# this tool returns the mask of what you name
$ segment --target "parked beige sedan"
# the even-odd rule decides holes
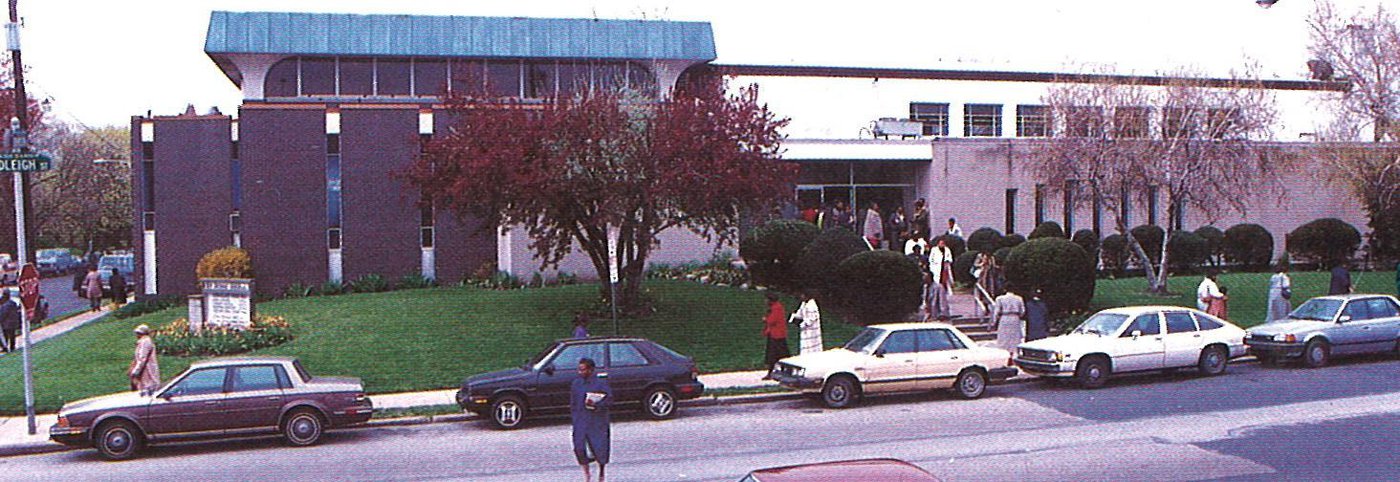
[[[940,323],[900,323],[868,326],[842,347],[783,359],[777,364],[770,376],[784,386],[808,393],[819,393],[823,402],[831,408],[848,407],[864,395],[923,391],[951,388],[964,398],[972,399],[982,396],[989,382],[1004,380],[1016,375],[1017,369],[1010,366],[1010,354],[1004,350],[978,345],[952,325]]]

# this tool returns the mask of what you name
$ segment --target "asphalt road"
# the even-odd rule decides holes
[[[87,300],[79,297],[71,290],[72,274],[67,276],[51,277],[42,279],[40,285],[40,291],[50,303],[50,313],[55,316],[87,308],[88,304]]]
[[[653,422],[625,413],[615,416],[610,479],[615,481],[736,480],[753,468],[851,458],[894,457],[913,462],[948,480],[1400,480],[1400,461],[1394,448],[1400,421],[1400,359],[1368,357],[1317,370],[1236,365],[1225,376],[1205,378],[1185,373],[1120,379],[1097,391],[1041,382],[992,387],[983,399],[964,402],[944,393],[874,398],[851,410],[828,410],[807,399],[754,404],[684,408],[674,420]],[[335,431],[320,446],[292,449],[271,438],[154,447],[138,460],[106,463],[90,450],[0,459],[0,477],[33,480],[141,479],[198,480],[468,480],[501,481],[578,480],[580,472],[571,457],[568,420],[552,418],[515,431],[490,430],[483,421]]]

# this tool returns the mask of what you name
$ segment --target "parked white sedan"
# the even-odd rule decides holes
[[[983,394],[989,381],[1000,381],[1016,375],[1017,369],[1010,366],[1010,354],[1001,349],[979,346],[953,326],[941,323],[901,323],[868,326],[842,347],[783,359],[778,362],[770,376],[784,386],[808,393],[819,393],[824,403],[831,408],[843,408],[851,405],[862,396],[880,393],[911,392],[950,388],[966,399],[978,398]]]
[[[1111,374],[1195,367],[1208,376],[1225,372],[1229,359],[1245,355],[1244,331],[1231,323],[1193,309],[1171,306],[1140,306],[1109,309],[1096,313],[1069,334],[1019,344],[1015,364],[1027,373],[1044,377],[1074,378],[1085,388],[1101,387]]]

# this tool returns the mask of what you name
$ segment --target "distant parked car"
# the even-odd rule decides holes
[[[13,285],[17,283],[20,268],[14,257],[8,253],[0,253],[0,284],[7,285]]]
[[[38,270],[41,274],[45,274],[58,275],[70,273],[80,267],[82,263],[79,258],[71,254],[68,250],[60,248],[37,250],[35,263]]]
[[[1045,377],[1073,378],[1086,388],[1101,387],[1111,374],[1115,374],[1192,367],[1207,375],[1217,375],[1225,372],[1229,359],[1245,354],[1244,331],[1233,324],[1194,309],[1171,306],[1141,306],[1108,309],[1096,313],[1069,334],[1019,344],[1016,365],[1029,374]]]
[[[962,397],[970,399],[981,397],[989,381],[999,381],[1015,376],[1018,370],[1010,365],[1010,355],[1004,350],[978,345],[952,325],[940,323],[901,323],[868,326],[840,348],[786,358],[778,362],[771,376],[783,386],[819,395],[826,405],[833,408],[842,408],[852,405],[862,396],[886,393],[925,391],[950,387]]]
[[[98,269],[101,279],[104,293],[110,293],[111,288],[110,281],[112,269],[116,267],[130,287],[134,270],[134,254],[108,254],[102,256],[98,263]]]
[[[937,478],[928,472],[910,463],[895,459],[862,459],[858,460],[837,461],[769,468],[752,471],[738,482],[815,482],[838,481],[888,482],[938,482]]]
[[[578,378],[577,369],[580,358],[592,358],[597,364],[598,375],[607,377],[618,405],[640,405],[646,415],[653,419],[665,419],[674,416],[678,400],[698,398],[705,388],[698,380],[698,371],[693,360],[652,341],[637,338],[595,337],[555,341],[520,367],[471,376],[465,379],[456,397],[462,409],[487,417],[499,428],[517,428],[529,414],[568,410],[571,382]]]
[[[363,423],[371,417],[372,406],[358,378],[311,377],[295,357],[251,357],[247,358],[217,358],[198,362],[149,395],[127,392],[66,403],[59,413],[58,422],[50,428],[50,439],[71,446],[93,445],[106,459],[117,460],[131,458],[146,444],[187,438],[280,432],[291,446],[307,446],[319,441],[325,429]]]
[[[1333,355],[1392,352],[1400,357],[1400,303],[1393,297],[1385,295],[1362,295],[1355,294],[1312,298],[1290,313],[1287,319],[1250,328],[1246,342],[1249,351],[1265,363],[1272,363],[1286,359],[1301,358],[1305,366],[1312,367],[1326,366]]]

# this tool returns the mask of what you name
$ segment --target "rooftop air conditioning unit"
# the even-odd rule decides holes
[[[918,138],[922,133],[922,122],[905,119],[885,118],[881,118],[874,122],[873,132],[876,137],[882,137],[887,139],[891,136],[900,136],[900,138]]]

